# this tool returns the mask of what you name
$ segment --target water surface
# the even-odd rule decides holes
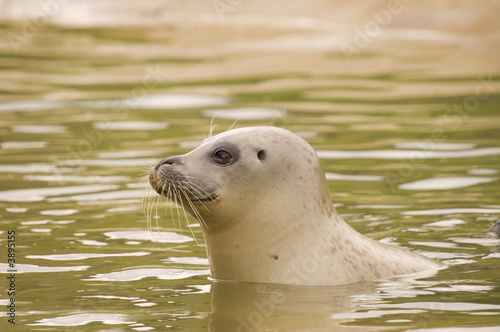
[[[424,29],[411,19],[428,9],[408,7],[356,54],[346,57],[339,43],[354,41],[356,30],[373,21],[368,9],[339,2],[347,21],[330,4],[331,19],[316,5],[294,12],[293,6],[247,8],[244,3],[223,14],[178,3],[165,8],[125,1],[119,13],[90,0],[87,5],[64,6],[15,47],[6,39],[2,40],[0,58],[0,238],[4,247],[0,270],[5,277],[7,232],[16,230],[16,331],[351,331],[383,330],[398,331],[496,331],[500,329],[500,240],[486,237],[487,231],[500,216],[500,83],[497,51],[486,14],[482,24],[437,29],[429,18]],[[185,217],[161,198],[151,226],[141,211],[141,199],[149,193],[139,181],[159,159],[189,151],[208,135],[212,120],[217,134],[233,126],[272,125],[288,128],[305,138],[318,152],[324,166],[334,204],[352,227],[372,238],[419,252],[448,266],[437,274],[416,279],[402,277],[335,287],[301,287],[214,282],[208,279],[209,269],[201,230],[194,219]],[[25,22],[32,22],[36,8],[16,11],[14,1],[3,7],[0,31],[3,36],[22,35]],[[4,313],[9,300],[4,277],[0,300]],[[4,315],[0,321],[1,330],[15,330]],[[459,15],[480,15],[463,7]]]

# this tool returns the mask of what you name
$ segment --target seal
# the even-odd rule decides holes
[[[491,236],[500,238],[500,218],[491,228],[489,232],[489,233]]]
[[[194,150],[186,154],[166,158],[153,167],[149,174],[149,181],[154,191],[178,204],[200,222],[206,243],[212,278],[222,280],[311,286],[338,285],[438,269],[440,265],[424,257],[401,248],[384,244],[365,237],[349,226],[336,211],[331,201],[327,182],[320,161],[313,148],[301,137],[287,130],[275,127],[249,127],[232,130],[207,138]]]

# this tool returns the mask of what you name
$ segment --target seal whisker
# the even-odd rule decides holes
[[[150,217],[149,212],[155,199],[154,190],[149,181],[150,171],[154,164],[152,163],[151,165],[144,167],[146,168],[142,171],[142,175],[139,180],[139,184],[144,186],[144,192],[143,197],[141,201],[141,209],[142,213],[146,216],[148,228],[149,230],[149,225],[151,220]]]
[[[146,214],[147,224],[148,231],[149,231],[151,236],[151,240],[154,242],[153,230],[153,226],[152,219],[155,218],[157,222],[157,213],[153,211],[157,210],[158,205],[161,198],[161,196],[153,196],[148,202],[148,209]]]
[[[233,123],[226,132],[232,130],[233,128],[236,124],[242,117],[243,116],[239,116]]]
[[[158,208],[161,197],[161,195],[156,201],[155,211],[155,215],[153,217],[155,220],[157,232],[159,236],[162,243],[165,244],[165,242],[163,239],[160,229],[158,221],[160,216],[158,214]],[[162,188],[162,193],[165,192],[165,188],[166,184],[164,184]],[[152,222],[151,224],[151,229],[152,227]]]
[[[164,242],[161,231],[158,220],[160,219],[160,217],[157,212],[159,203],[159,200],[157,200],[156,211],[156,213],[154,217],[156,225],[157,232],[159,236],[162,243],[165,244],[165,240]]]
[[[181,214],[180,210],[182,207],[182,201],[176,184],[172,182],[172,189],[170,193],[172,201],[173,201],[175,206],[176,212],[176,216],[174,219],[173,212],[173,207],[171,210],[172,219],[175,226],[177,223],[177,227],[178,227],[181,234],[183,234],[182,224],[181,220],[182,212]]]
[[[152,195],[153,189],[150,185],[144,187],[144,195],[141,204],[142,213],[146,216],[147,226],[150,231],[151,213],[154,202],[157,199],[156,196]],[[139,182],[140,183],[148,183],[148,177],[144,175]]]
[[[146,214],[148,221],[151,221],[151,219],[155,202],[155,200],[156,202],[159,198],[156,196],[151,195],[147,200]],[[154,190],[152,189],[150,189],[150,192]]]
[[[177,195],[175,191],[176,191],[175,184],[171,183],[169,185],[169,189],[167,195],[167,199],[172,201],[174,204],[176,208],[177,212],[177,220],[178,218],[178,211],[179,209],[177,199]],[[177,226],[176,218],[174,218],[173,211],[173,209],[171,209],[171,214],[172,220],[175,226]],[[180,228],[181,232],[183,231]]]
[[[197,220],[206,227],[208,227],[207,225],[201,216],[189,197],[189,196],[184,189],[185,188],[180,188],[182,189],[181,191],[184,195],[185,198],[188,203],[193,211]],[[194,233],[193,229],[190,226],[189,228],[191,233],[197,244],[199,244]],[[185,217],[187,222],[189,220],[184,208]]]
[[[182,185],[182,184],[178,182],[179,186],[178,185],[178,190],[179,200],[181,204],[182,210],[183,213],[186,221],[186,224],[188,224],[189,218],[187,214],[186,209],[184,205],[183,196],[185,197],[187,202],[190,204],[189,198],[188,197],[185,191],[185,189]]]
[[[183,196],[187,198],[185,199],[189,202],[188,198],[182,185],[179,181],[176,181],[178,186],[176,186],[178,198],[186,221],[187,223],[189,219],[186,211],[183,200]],[[179,221],[180,223],[180,218]]]
[[[194,187],[193,189],[196,189],[200,191],[201,193],[202,194],[210,198],[211,196],[213,196],[200,186],[194,182],[190,181],[190,186]],[[206,212],[210,212],[210,210],[202,200],[198,200],[198,202],[202,204],[202,206],[208,211]],[[196,196],[192,189],[189,189],[185,186],[183,186],[192,196],[196,197]],[[186,179],[190,179],[199,180],[195,177],[189,176],[186,176]]]
[[[186,191],[192,194],[193,195],[192,191],[190,189],[184,188],[186,190],[183,192],[185,197],[191,208],[195,214],[196,219],[207,228],[208,228],[208,226],[201,215],[200,214],[198,210],[194,205],[192,201],[189,197],[189,196],[186,192]],[[201,202],[204,207],[206,208],[205,204],[202,203],[204,202]]]
[[[177,211],[177,216],[179,213],[179,207],[176,203],[175,205],[175,200],[173,196],[173,190],[171,190],[171,186],[169,184],[169,190],[167,195],[167,199],[172,202],[174,202],[174,205]],[[170,212],[171,220],[173,221],[174,225],[176,224],[174,214],[174,208],[171,204],[170,207]],[[182,229],[181,230],[182,232]]]
[[[152,227],[152,223],[153,213],[155,205],[157,205],[160,198],[155,198],[150,201],[150,206],[148,211],[147,220],[147,224],[148,230],[151,234],[152,239],[153,238],[152,231],[153,233]]]
[[[150,197],[149,193],[151,192],[152,188],[149,184],[149,182],[148,175],[145,175],[141,177],[138,184],[145,185],[143,189],[144,192],[143,197],[141,201],[141,210],[143,214],[146,214],[147,204],[148,200]]]
[[[202,200],[197,200],[205,209],[208,212],[210,212],[210,210]],[[196,189],[200,189],[208,197],[212,196],[207,192],[205,191],[200,187],[196,185],[195,184]],[[195,195],[191,189],[187,189],[192,196],[196,196]]]
[[[167,200],[174,203],[175,204],[175,201],[173,197],[172,186],[170,183],[168,189],[166,196]],[[173,208],[174,207],[170,206],[170,213],[171,219],[175,226],[175,220],[173,212]],[[177,205],[174,206],[176,206],[177,209]],[[167,208],[167,206],[164,207]]]
[[[150,200],[150,205],[147,217],[148,221],[148,229],[151,233],[153,232],[152,227],[152,220],[154,216],[155,207],[157,207],[161,198],[161,196],[157,196],[159,197],[155,197]]]
[[[212,118],[210,123],[209,134],[208,132],[208,137],[212,137],[213,135],[213,128],[214,130],[216,126],[217,128],[217,125],[213,125],[213,123],[215,119],[218,114],[219,113],[215,113]]]
[[[178,226],[181,233],[182,235],[183,233],[181,219],[181,215],[182,215],[179,209],[179,205],[182,210],[183,210],[185,216],[186,213],[184,209],[184,205],[182,201],[182,196],[179,192],[178,183],[176,180],[176,183],[173,183],[174,197],[174,201],[176,204],[177,214]],[[187,219],[187,215],[185,218]]]
[[[143,201],[143,212],[146,216],[147,225],[149,232],[150,230],[150,226],[152,209],[154,202],[157,198],[154,196],[150,196],[152,197],[146,197]],[[146,196],[147,194],[148,190],[147,192],[146,190]]]
[[[155,203],[158,199],[157,197],[153,197],[152,199],[148,200],[148,207],[146,213],[147,228],[151,236],[152,241],[153,240],[152,229],[151,224],[152,226],[152,216]]]

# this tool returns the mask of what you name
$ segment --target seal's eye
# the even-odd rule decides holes
[[[214,160],[219,164],[224,165],[226,165],[230,163],[233,159],[232,155],[228,152],[224,150],[216,150],[213,155]]]

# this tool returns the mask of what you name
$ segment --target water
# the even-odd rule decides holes
[[[126,6],[112,16],[107,5],[91,2],[62,6],[46,20],[54,25],[34,20],[38,7],[19,12],[14,2],[3,3],[1,36],[23,36],[16,44],[3,38],[0,55],[0,215],[2,250],[0,303],[5,313],[11,297],[16,298],[16,331],[170,331],[348,331],[352,330],[473,331],[496,331],[500,330],[499,239],[486,237],[487,231],[500,216],[500,79],[498,73],[498,42],[479,25],[467,25],[461,30],[452,24],[439,31],[427,20],[425,32],[403,26],[418,14],[410,6],[357,53],[346,57],[338,43],[354,41],[356,27],[364,27],[372,18],[364,11],[342,3],[344,12],[329,19],[313,5],[287,14],[271,6],[261,6],[262,18],[243,3],[224,13],[223,21],[211,6],[199,8],[177,3],[165,8],[125,1],[116,6]],[[406,247],[445,263],[448,267],[437,274],[416,279],[398,278],[334,287],[303,287],[213,282],[208,279],[209,271],[201,230],[193,219],[169,212],[171,204],[162,201],[150,232],[140,208],[145,188],[138,182],[152,164],[165,157],[187,152],[207,136],[213,116],[217,133],[233,126],[276,125],[297,132],[312,144],[322,159],[334,204],[350,225],[362,233],[383,242]],[[10,231],[16,231],[16,296],[8,296],[7,239]],[[482,18],[485,27],[497,21],[493,2],[490,15]],[[0,321],[1,330],[15,330],[4,314]]]

